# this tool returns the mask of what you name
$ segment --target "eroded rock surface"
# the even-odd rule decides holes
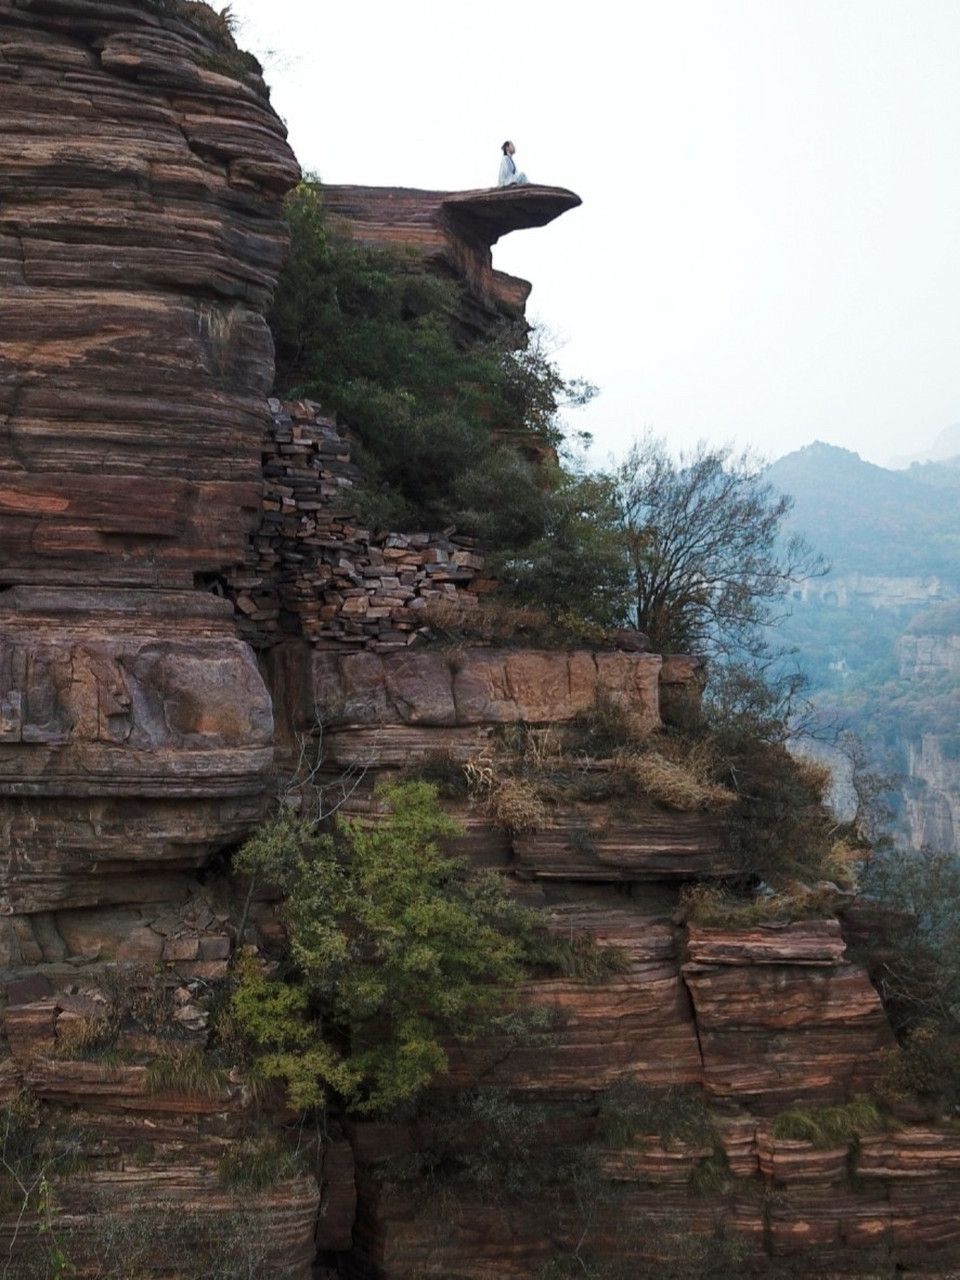
[[[680,886],[738,870],[716,812],[588,790],[617,763],[582,752],[563,761],[567,787],[513,826],[477,791],[448,802],[465,827],[456,850],[500,875],[561,940],[590,936],[620,958],[603,980],[539,975],[525,995],[550,1013],[551,1034],[521,1050],[492,1041],[455,1050],[445,1094],[491,1100],[513,1118],[537,1174],[526,1188],[415,1177],[409,1160],[436,1136],[424,1118],[356,1122],[308,1134],[275,1096],[261,1110],[234,1064],[197,1066],[210,1039],[210,1002],[239,943],[275,960],[284,950],[283,924],[269,887],[234,883],[215,859],[255,826],[271,786],[275,739],[292,793],[327,789],[345,811],[372,820],[383,809],[373,785],[419,770],[482,771],[512,737],[539,747],[604,701],[636,735],[696,722],[703,664],[685,656],[477,647],[414,649],[416,600],[478,580],[472,549],[424,535],[416,550],[360,535],[341,499],[351,464],[340,432],[270,438],[266,491],[261,470],[273,357],[263,317],[286,240],[278,202],[298,172],[256,75],[183,0],[23,0],[0,8],[0,170],[6,179],[0,231],[0,833],[4,866],[0,958],[5,986],[0,1095],[9,1109],[32,1097],[52,1131],[77,1131],[83,1175],[52,1179],[78,1277],[101,1274],[107,1222],[130,1256],[138,1223],[152,1231],[145,1269],[177,1270],[169,1252],[245,1232],[263,1273],[307,1277],[315,1258],[377,1280],[537,1277],[559,1260],[644,1267],[717,1256],[732,1232],[731,1274],[786,1258],[794,1276],[817,1280],[847,1271],[941,1273],[959,1253],[960,1159],[951,1126],[911,1120],[830,1149],[773,1136],[780,1111],[839,1103],[872,1088],[891,1038],[876,991],[847,955],[838,919],[710,929],[685,922]],[[493,270],[489,248],[507,231],[543,224],[579,202],[572,193],[543,186],[453,194],[327,187],[326,207],[371,244],[404,244],[472,286],[467,328],[521,317],[529,286]],[[224,1161],[275,1142],[299,1157],[294,1170],[281,1161],[269,1188],[237,1192]],[[29,1267],[38,1233],[23,1231],[17,1204],[0,1219],[0,1258]],[[224,588],[251,625],[245,633],[273,645],[262,677],[227,601],[198,588]],[[691,1133],[649,1107],[681,1105],[691,1093],[707,1106]],[[492,1126],[475,1120],[459,1134],[464,1153],[487,1156]],[[624,1144],[611,1136],[617,1107],[641,1116]],[[258,593],[279,559],[287,588]],[[107,1054],[97,1037],[112,1018],[119,1029]]]

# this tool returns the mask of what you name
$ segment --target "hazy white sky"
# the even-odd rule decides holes
[[[699,439],[754,445],[770,459],[818,438],[850,448],[875,463],[922,449],[960,416],[960,4],[955,0],[641,0],[570,5],[561,0],[491,0],[472,9],[432,0],[352,0],[232,0],[240,44],[259,55],[301,165],[326,181],[453,190],[494,185],[503,138],[515,140],[519,165],[535,180],[574,189],[584,204],[545,229],[514,233],[493,249],[495,266],[534,282],[528,314],[559,335],[561,368],[599,384],[602,395],[570,424],[594,432],[600,462],[648,425],[680,448]]]

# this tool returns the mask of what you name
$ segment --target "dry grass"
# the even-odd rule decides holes
[[[515,834],[541,828],[551,804],[613,802],[627,810],[652,804],[679,812],[718,811],[735,803],[736,794],[713,779],[714,759],[708,743],[692,743],[643,726],[629,727],[629,712],[609,698],[601,696],[587,717],[574,722],[541,726],[511,725],[463,767],[469,794],[486,805],[498,826]]]
[[[176,18],[181,19],[207,33],[218,42],[232,48],[236,48],[234,36],[237,20],[229,4],[218,11],[202,0],[153,0],[154,6]]]
[[[499,763],[496,755],[488,744],[478,753],[466,762],[463,769],[470,793],[476,796],[483,796],[492,788],[499,772]]]
[[[89,1059],[112,1045],[116,1038],[116,1031],[106,1017],[86,1016],[67,1018],[61,1016],[57,1023],[54,1057],[64,1060]]]
[[[652,751],[637,755],[627,755],[621,758],[621,767],[651,801],[669,809],[688,812],[716,810],[735,801],[733,793],[703,775],[703,771],[694,764],[669,759],[658,752]]]
[[[496,825],[503,830],[515,835],[539,830],[547,820],[547,810],[535,787],[525,778],[507,775],[494,781],[487,793],[486,805]]]
[[[420,610],[419,619],[436,633],[438,640],[453,642],[466,638],[478,639],[487,643],[506,642],[522,636],[526,639],[549,626],[549,618],[545,611],[527,607],[521,607],[496,599],[482,599],[465,592],[458,592],[456,596],[430,601]]]
[[[858,879],[858,870],[869,858],[870,850],[862,845],[848,839],[839,839],[834,842],[822,859],[820,868],[823,879],[834,882],[840,889],[851,890],[857,889]]]
[[[179,1094],[215,1098],[220,1095],[226,1083],[227,1073],[222,1069],[211,1064],[200,1047],[184,1045],[171,1048],[169,1052],[159,1055],[149,1064],[144,1081],[145,1091],[150,1094],[173,1095]]]
[[[681,892],[681,912],[684,920],[712,928],[725,929],[749,928],[768,922],[831,918],[836,912],[836,895],[833,887],[822,884],[810,886],[795,882],[779,892],[761,894],[749,898],[736,895],[724,888],[701,884],[685,886]]]
[[[491,645],[535,645],[548,648],[576,645],[601,648],[607,641],[607,631],[572,614],[554,616],[542,609],[516,604],[493,595],[475,596],[468,592],[459,592],[454,596],[430,602],[419,612],[419,618],[432,634],[428,637],[447,645],[466,640]]]

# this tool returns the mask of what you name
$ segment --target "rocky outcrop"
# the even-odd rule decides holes
[[[954,758],[952,737],[946,740],[935,734],[924,734],[905,743],[907,774],[911,785],[903,789],[903,821],[908,833],[911,847],[955,853],[960,847],[960,759]]]
[[[960,674],[960,635],[945,634],[939,635],[914,634],[909,632],[902,636],[898,644],[899,671],[902,678],[912,680],[941,673]]]
[[[956,683],[960,668],[960,637],[950,630],[955,624],[955,609],[942,609],[939,614],[922,615],[898,641],[900,679],[911,682],[915,710],[904,698],[907,725],[898,732],[896,744],[901,772],[905,775],[900,789],[900,819],[907,847],[955,853],[960,849],[960,744],[956,721]],[[922,626],[932,615],[939,628],[933,633],[924,633]]]
[[[401,247],[406,251],[414,251],[428,263],[467,282],[469,286],[469,311],[461,318],[477,332],[483,332],[498,316],[521,320],[530,289],[529,283],[493,269],[491,247],[504,235],[514,230],[543,226],[581,203],[580,198],[566,189],[529,185],[456,193],[404,189],[325,185],[322,190],[327,215],[344,220],[354,240],[379,247]]]

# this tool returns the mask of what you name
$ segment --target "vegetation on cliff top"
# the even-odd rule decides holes
[[[354,457],[367,479],[363,515],[380,527],[430,529],[452,524],[482,540],[489,572],[500,580],[503,597],[585,625],[633,625],[648,635],[655,652],[760,652],[763,632],[788,586],[822,567],[800,538],[777,541],[791,500],[774,494],[753,458],[700,446],[692,456],[672,457],[663,441],[644,437],[613,472],[588,474],[573,463],[559,418],[562,407],[584,403],[595,391],[587,383],[564,379],[536,336],[506,320],[482,337],[467,332],[462,319],[468,309],[466,289],[402,252],[355,244],[344,229],[327,225],[320,185],[305,182],[288,199],[292,244],[271,317],[277,352],[277,387],[280,394],[308,396],[341,415],[354,435]]]

